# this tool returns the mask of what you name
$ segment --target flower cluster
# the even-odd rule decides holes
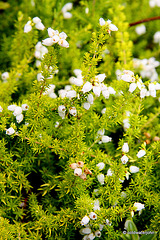
[[[139,212],[139,216],[144,208],[145,210],[144,204],[138,203],[140,202],[135,202],[133,206],[134,208],[133,212],[132,210],[131,213],[132,218],[134,215],[134,211],[138,211]]]
[[[133,60],[134,68],[138,70],[140,70],[140,74],[142,77],[143,78],[147,78],[151,80],[151,82],[153,82],[157,80],[158,80],[158,75],[155,68],[159,66],[160,65],[159,61],[156,61],[154,57],[152,57],[148,59],[142,59],[142,60],[134,58]]]
[[[85,226],[85,228],[80,229],[80,234],[84,236],[82,240],[92,240],[96,238],[96,237],[100,238],[101,236],[101,232],[103,229],[105,225],[107,225],[111,226],[110,220],[106,219],[104,224],[99,224],[99,230],[98,228],[95,232],[95,230],[92,232],[91,226],[92,228],[92,223],[89,221],[96,220],[97,218],[97,214],[93,212],[90,212],[88,217],[87,215],[82,218],[81,223],[82,226]],[[94,200],[94,205],[93,209],[98,210],[100,210],[99,203],[99,202],[97,199],[95,202]]]
[[[13,105],[9,105],[8,108],[8,110],[13,112],[13,114],[16,118],[17,123],[21,123],[23,121],[23,117],[24,117],[22,113],[22,111],[27,111],[29,108],[30,107],[26,104],[22,104],[21,108],[20,106]]]
[[[48,88],[46,88],[45,93],[44,91],[43,95],[47,95],[51,98],[53,98],[53,99],[57,97],[57,96],[54,91],[55,87],[55,85],[54,84],[50,84]]]
[[[42,39],[42,44],[46,46],[51,46],[56,43],[57,43],[61,46],[67,48],[69,47],[69,43],[66,41],[67,35],[67,34],[63,32],[59,33],[59,31],[57,30],[53,30],[52,28],[48,28],[48,32],[49,38],[44,39],[43,41]]]
[[[67,19],[68,19],[72,18],[72,14],[69,12],[67,11],[70,11],[72,9],[73,5],[73,4],[69,2],[70,3],[66,3],[61,10],[64,18]]]
[[[151,8],[155,7],[157,7],[155,6],[160,7],[160,1],[158,0],[149,0],[149,4]]]
[[[100,26],[102,26],[106,25],[107,28],[108,26],[108,32],[110,35],[111,31],[118,31],[118,29],[115,25],[111,23],[113,21],[109,20],[106,21],[102,18],[100,18],[99,21]]]
[[[87,179],[87,175],[92,175],[92,172],[87,168],[84,169],[84,173],[82,170],[83,166],[84,166],[84,162],[80,161],[76,162],[78,163],[73,163],[68,166],[72,167],[70,168],[74,170],[74,174],[75,176],[79,176],[81,179],[85,180]]]
[[[42,20],[38,17],[34,17],[33,19],[28,21],[24,27],[24,33],[27,33],[31,31],[32,30],[32,26],[35,26],[36,29],[41,30],[43,31],[45,28],[45,27],[41,21]]]

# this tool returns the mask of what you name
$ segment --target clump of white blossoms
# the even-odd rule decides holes
[[[160,1],[158,0],[149,0],[149,4],[151,8],[155,7],[157,7],[155,6],[160,7]]]
[[[42,44],[46,46],[51,46],[56,43],[57,43],[61,46],[67,48],[69,47],[69,43],[66,41],[67,35],[67,34],[63,32],[59,33],[59,31],[57,30],[53,30],[52,28],[48,28],[48,32],[49,38],[44,39],[43,41],[42,39]]]
[[[66,3],[61,10],[64,18],[67,19],[68,19],[72,18],[72,14],[69,12],[68,11],[72,10],[73,6],[74,5],[70,2],[68,3]]]
[[[146,33],[146,28],[144,24],[143,25],[137,26],[135,29],[135,30],[138,35],[142,35],[142,34]]]
[[[22,113],[22,111],[27,111],[29,108],[30,107],[26,104],[22,104],[21,108],[20,106],[13,105],[9,105],[8,108],[8,110],[13,112],[13,114],[16,118],[17,123],[21,123],[22,122],[24,117]]]
[[[55,89],[55,85],[54,84],[50,84],[48,88],[46,88],[45,93],[44,91],[43,95],[47,95],[51,98],[53,98],[53,99],[57,97],[57,96],[54,91]]]
[[[160,46],[160,31],[158,31],[154,34],[153,39],[154,44],[155,43],[159,43]]]
[[[119,79],[127,82],[134,82],[135,80],[134,73],[132,71],[128,70],[124,70],[123,73],[120,74]]]
[[[156,71],[156,66],[157,68],[160,64],[159,60],[158,62],[154,57],[152,57],[148,59],[142,59],[142,60],[134,58],[133,60],[134,68],[138,70],[139,70],[140,74],[142,77],[143,78],[147,78],[151,80],[151,82],[153,82],[157,80],[158,80],[158,75]]]
[[[9,78],[9,73],[7,72],[5,72],[1,74],[1,77],[4,82],[6,82]]]
[[[35,26],[36,29],[41,30],[43,31],[45,28],[45,27],[41,21],[42,20],[38,17],[34,17],[33,19],[28,21],[24,27],[24,33],[27,33],[31,31],[32,30],[32,26]]]
[[[84,173],[82,169],[84,165],[84,162],[80,161],[76,162],[78,163],[73,163],[68,166],[72,167],[70,168],[74,170],[74,175],[79,177],[84,180],[88,179],[87,178],[88,173],[89,174],[92,175],[92,172],[87,168],[84,169]]]
[[[100,18],[99,21],[100,26],[102,26],[106,25],[107,28],[108,26],[108,32],[110,35],[111,31],[118,31],[118,29],[115,25],[111,23],[113,21],[109,20],[106,21],[102,18]]]
[[[76,69],[73,71],[76,76],[77,77],[72,76],[72,78],[71,76],[69,80],[70,84],[72,84],[78,86],[84,85],[83,84],[83,80],[82,71],[80,69]]]
[[[71,99],[77,96],[77,94],[75,90],[73,90],[71,85],[66,85],[64,89],[60,89],[58,92],[60,98],[65,98],[66,97],[70,99]]]

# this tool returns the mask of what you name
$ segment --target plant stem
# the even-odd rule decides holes
[[[141,23],[146,22],[157,20],[160,20],[160,16],[155,16],[157,17],[153,17],[140,20],[136,22],[130,23],[129,26],[131,27],[137,25]]]

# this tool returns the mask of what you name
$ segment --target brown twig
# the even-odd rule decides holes
[[[143,19],[139,21],[130,23],[129,26],[131,27],[137,25],[141,23],[152,21],[156,20],[160,20],[160,16],[155,16],[157,17],[146,18],[148,19]]]

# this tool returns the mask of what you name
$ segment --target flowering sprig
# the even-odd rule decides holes
[[[42,20],[38,17],[34,17],[33,19],[28,21],[24,27],[24,33],[27,33],[31,31],[32,30],[32,26],[35,26],[36,29],[41,30],[43,31],[45,28],[45,27],[41,21]]]

